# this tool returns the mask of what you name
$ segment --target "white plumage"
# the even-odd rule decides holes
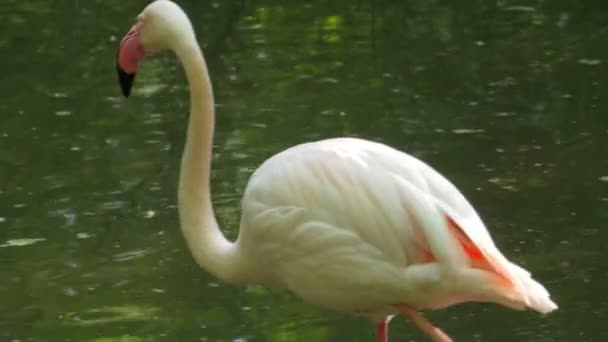
[[[214,216],[209,185],[214,116],[213,96],[204,59],[187,16],[178,6],[168,0],[159,0],[150,4],[138,17],[138,22],[123,39],[118,56],[118,69],[123,92],[128,95],[139,60],[147,53],[169,49],[176,53],[185,70],[190,87],[191,114],[180,172],[179,203],[181,228],[195,260],[205,269],[227,282],[283,285],[308,302],[342,311],[366,315],[376,322],[378,341],[387,341],[387,325],[391,315],[401,313],[411,318],[418,327],[435,341],[452,341],[449,337],[417,313],[418,309],[438,309],[467,301],[493,302],[516,309],[530,308],[545,314],[557,308],[542,285],[532,279],[528,272],[507,260],[496,247],[483,223],[473,208],[452,183],[422,161],[385,145],[355,138],[337,138],[298,145],[271,157],[252,175],[242,201],[242,216],[239,236],[235,244],[226,240],[218,226]]]
[[[446,179],[420,160],[382,144],[351,138],[338,138],[295,146],[270,158],[252,176],[242,201],[243,211],[241,230],[237,245],[245,255],[258,263],[255,267],[264,271],[260,281],[283,284],[310,302],[339,310],[364,312],[376,315],[395,310],[391,304],[407,303],[417,308],[439,308],[465,300],[497,301],[519,309],[527,306],[528,297],[541,297],[534,308],[542,312],[555,308],[544,290],[531,293],[521,285],[516,288],[501,285],[505,280],[492,273],[475,269],[448,224],[447,215],[460,224],[468,236],[473,236],[506,270],[507,275],[522,283],[530,276],[519,271],[499,253],[477,214],[461,193]],[[479,286],[479,281],[497,283],[487,289]],[[429,262],[429,253],[436,260]]]

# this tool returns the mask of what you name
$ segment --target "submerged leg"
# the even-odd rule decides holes
[[[405,316],[411,319],[418,328],[423,331],[426,335],[430,337],[433,342],[454,342],[451,338],[440,329],[432,325],[430,321],[421,315],[415,310],[407,305],[396,305],[395,307]]]
[[[387,316],[386,318],[376,324],[376,330],[377,342],[388,342],[388,336],[389,324],[391,317],[392,316]]]

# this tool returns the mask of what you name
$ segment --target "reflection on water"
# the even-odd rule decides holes
[[[69,324],[84,326],[99,325],[117,322],[121,323],[133,321],[141,321],[152,320],[156,318],[155,316],[158,311],[156,308],[144,308],[133,306],[125,306],[121,307],[107,307],[88,309],[81,313],[68,313],[61,318]]]
[[[608,305],[604,293],[607,265],[602,255],[608,199],[608,163],[605,156],[608,127],[603,82],[607,62],[605,9],[598,4],[538,1],[455,4],[446,2],[382,1],[283,4],[234,0],[222,2],[181,1],[192,17],[209,62],[217,98],[218,122],[212,186],[218,219],[231,238],[237,235],[239,198],[250,174],[266,157],[298,142],[340,135],[358,136],[385,142],[428,161],[458,184],[480,211],[505,254],[532,271],[551,291],[561,309],[547,318],[488,305],[469,304],[428,315],[460,341],[601,341],[608,337],[603,325]],[[371,325],[363,320],[313,308],[284,292],[257,287],[235,288],[220,283],[194,265],[177,228],[175,188],[188,107],[184,77],[170,55],[147,60],[137,78],[135,94],[128,102],[121,99],[113,77],[117,41],[146,1],[24,2],[10,0],[2,8],[0,47],[5,51],[0,122],[0,247],[0,299],[0,340],[39,341],[207,341],[373,340]],[[421,340],[413,326],[396,318],[392,335],[398,340]]]

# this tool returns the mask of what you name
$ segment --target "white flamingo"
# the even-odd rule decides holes
[[[558,308],[544,287],[533,279],[527,271],[507,260],[497,248],[477,213],[461,193],[444,177],[422,161],[382,144],[351,138],[338,138],[302,144],[288,149],[268,159],[252,176],[244,193],[239,236],[235,242],[227,241],[215,220],[209,186],[214,126],[214,99],[205,61],[188,17],[176,4],[167,0],[158,0],[148,5],[138,17],[137,22],[122,40],[118,54],[117,70],[124,95],[128,97],[139,61],[147,54],[169,49],[175,52],[185,70],[190,88],[190,114],[186,142],[181,163],[178,199],[181,228],[193,257],[200,266],[227,283],[283,285],[305,301],[336,310],[366,315],[376,323],[377,341],[388,342],[388,321],[398,312],[408,317],[434,341],[452,341],[449,337],[417,312],[422,309],[438,309],[468,301],[491,302],[520,310],[529,308],[545,314]]]

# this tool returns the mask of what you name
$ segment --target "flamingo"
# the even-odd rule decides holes
[[[369,317],[375,323],[377,342],[388,342],[388,322],[396,313],[407,317],[433,341],[453,341],[449,336],[418,312],[424,309],[436,310],[469,301],[494,303],[518,310],[531,309],[544,314],[557,309],[547,290],[524,269],[506,259],[496,246],[476,211],[453,184],[423,161],[383,144],[360,139],[344,137],[305,143],[287,149],[266,160],[252,175],[245,189],[241,204],[241,218],[238,238],[233,243],[225,238],[215,218],[210,190],[210,174],[214,125],[214,98],[205,60],[188,17],[179,6],[169,0],[156,0],[148,5],[139,15],[135,24],[121,41],[117,58],[117,69],[123,96],[129,96],[140,61],[144,56],[171,49],[177,56],[186,74],[190,92],[190,113],[184,150],[182,155],[178,189],[178,207],[181,230],[194,260],[205,270],[226,283],[273,285],[283,286],[305,301],[322,307]]]

